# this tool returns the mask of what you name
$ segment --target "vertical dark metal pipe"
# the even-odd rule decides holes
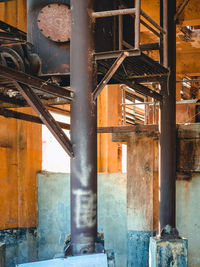
[[[160,228],[160,232],[166,225],[170,225],[174,229],[176,225],[175,223],[176,197],[175,199],[176,191],[176,26],[174,20],[174,16],[176,12],[176,1],[167,0],[163,0],[163,25],[165,30],[167,30],[167,34],[164,38],[164,66],[170,68],[170,74],[169,78],[168,83],[166,81],[162,83],[162,89],[168,90],[168,95],[165,97],[160,109],[160,132],[161,130],[159,151],[160,159],[159,167],[160,183],[160,205],[159,212]]]
[[[71,78],[71,88],[75,94],[71,109],[71,140],[73,145],[74,157],[71,161],[71,245],[72,255],[77,255],[95,252],[95,244],[97,233],[97,139],[96,116],[96,104],[92,99],[92,91],[95,85],[93,62],[94,37],[93,24],[90,15],[93,10],[93,0],[71,0],[72,21],[70,58]]]
[[[163,65],[163,33],[162,36],[160,39],[160,43],[159,56],[159,63]],[[163,7],[163,0],[160,0],[159,15],[160,26],[163,27],[163,10],[164,12]]]
[[[121,15],[120,14],[118,19],[119,29],[119,37],[118,35],[119,42],[118,40],[119,44],[119,50],[122,50],[123,48],[123,16]]]
[[[139,49],[140,47],[140,20],[141,4],[141,0],[136,0],[136,7],[135,22],[135,49]]]

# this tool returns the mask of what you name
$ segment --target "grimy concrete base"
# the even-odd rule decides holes
[[[160,239],[156,237],[151,237],[150,239],[149,264],[150,267],[169,267],[173,266],[180,267],[188,267],[188,242],[185,238],[179,239]]]
[[[0,267],[5,267],[6,266],[5,263],[5,257],[6,253],[5,255],[6,251],[5,253],[6,249],[6,245],[4,243],[0,243]]]

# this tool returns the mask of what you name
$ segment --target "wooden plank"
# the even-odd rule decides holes
[[[139,125],[127,126],[122,126],[104,127],[98,127],[98,133],[121,133],[138,132],[151,132],[153,131],[158,132],[158,125],[147,125],[137,124]]]
[[[186,124],[178,124],[177,126],[177,130],[178,138],[181,139],[200,139],[200,123],[190,123]]]
[[[178,150],[177,157],[177,171],[182,172],[190,172],[188,173],[195,172],[200,172],[200,139],[179,139],[177,143],[177,152]]]

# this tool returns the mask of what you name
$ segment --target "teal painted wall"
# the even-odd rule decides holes
[[[177,181],[177,198],[176,205],[177,218],[176,216],[177,222],[177,227],[181,236],[183,236],[188,239],[188,248],[189,246],[188,255],[188,263],[189,267],[196,267],[200,266],[200,173],[193,173],[191,177],[193,178],[189,181]]]
[[[42,173],[37,176],[38,186],[38,256],[39,260],[50,259],[54,257],[55,255],[63,252],[64,242],[65,238],[70,232],[70,179],[69,174],[57,173]],[[126,209],[126,174],[106,174],[102,173],[98,175],[98,231],[104,233],[105,243],[105,249],[112,249],[115,251],[116,267],[122,267],[126,266],[127,256],[127,232]]]
[[[53,173],[40,173],[38,177],[38,248],[39,260],[52,258],[55,254],[62,253],[65,236],[69,234],[70,221],[69,194],[69,174]],[[107,249],[114,249],[116,256],[116,267],[126,267],[127,257],[127,210],[126,197],[127,193],[126,186],[126,174],[113,174],[101,173],[98,177],[98,188],[99,192],[98,205],[98,231],[103,232],[105,237],[105,245]],[[195,267],[200,266],[200,244],[199,240],[200,232],[200,211],[199,207],[200,195],[200,173],[192,174],[192,179],[189,181],[177,181],[177,226],[179,231],[182,236],[188,239],[189,253],[189,267]]]

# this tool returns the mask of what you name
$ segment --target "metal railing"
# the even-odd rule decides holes
[[[119,18],[119,31],[118,35],[119,39],[119,50],[122,50],[123,46],[130,49],[135,49],[139,50],[140,48],[140,27],[141,23],[144,26],[160,39],[160,43],[162,43],[161,40],[166,32],[161,26],[146,14],[141,8],[141,0],[136,0],[135,4],[135,8],[124,8],[116,10],[103,11],[99,12],[93,12],[91,16],[95,19],[106,17],[118,16]],[[133,18],[135,22],[134,42],[134,46],[132,46],[123,40],[123,16],[126,15],[131,15]],[[145,18],[147,22],[144,21]]]
[[[130,91],[129,90],[124,84],[122,87],[121,85],[122,91],[122,103],[120,104],[122,108],[122,124],[124,125],[145,124],[156,124],[158,119],[157,117],[158,113],[158,103],[153,99],[151,100],[147,97],[143,97],[142,101],[140,100],[139,99],[137,103],[137,97],[141,98],[143,96],[136,96],[132,95],[132,100],[129,100],[126,96],[126,92]],[[141,108],[139,107],[144,106]],[[129,101],[126,100],[128,99]]]

